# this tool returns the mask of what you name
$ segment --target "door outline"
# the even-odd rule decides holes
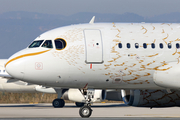
[[[85,63],[88,64],[100,64],[104,63],[103,56],[103,43],[101,31],[98,29],[84,29],[83,31],[84,35],[85,47]],[[88,52],[86,51],[88,51],[87,48],[88,50],[87,45],[86,32],[84,31],[88,31],[89,30],[94,31],[92,30],[97,31],[99,31],[100,39],[101,45],[101,49],[102,61],[98,62],[91,62],[87,61]]]

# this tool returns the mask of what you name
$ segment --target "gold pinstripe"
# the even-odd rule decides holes
[[[38,55],[44,53],[48,51],[51,51],[49,50],[45,50],[47,51],[43,51],[34,53],[30,53],[18,56],[8,61],[5,65],[5,67],[11,62],[24,57]]]

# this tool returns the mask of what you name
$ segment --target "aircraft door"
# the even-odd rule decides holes
[[[88,64],[99,64],[103,63],[103,47],[102,42],[101,31],[97,29],[86,29],[88,30],[84,30],[85,42],[86,54],[85,58],[85,62]]]

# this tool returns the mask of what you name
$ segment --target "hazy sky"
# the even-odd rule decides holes
[[[75,13],[82,12],[88,12],[107,13],[114,13],[121,14],[127,12],[132,12],[138,14],[142,16],[151,16],[168,13],[173,12],[180,12],[180,0],[0,0],[0,13],[2,13],[10,11],[26,11],[43,13],[54,14],[70,15]]]

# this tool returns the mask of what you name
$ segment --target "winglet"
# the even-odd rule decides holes
[[[89,23],[89,24],[93,24],[95,19],[95,16],[93,16]]]

